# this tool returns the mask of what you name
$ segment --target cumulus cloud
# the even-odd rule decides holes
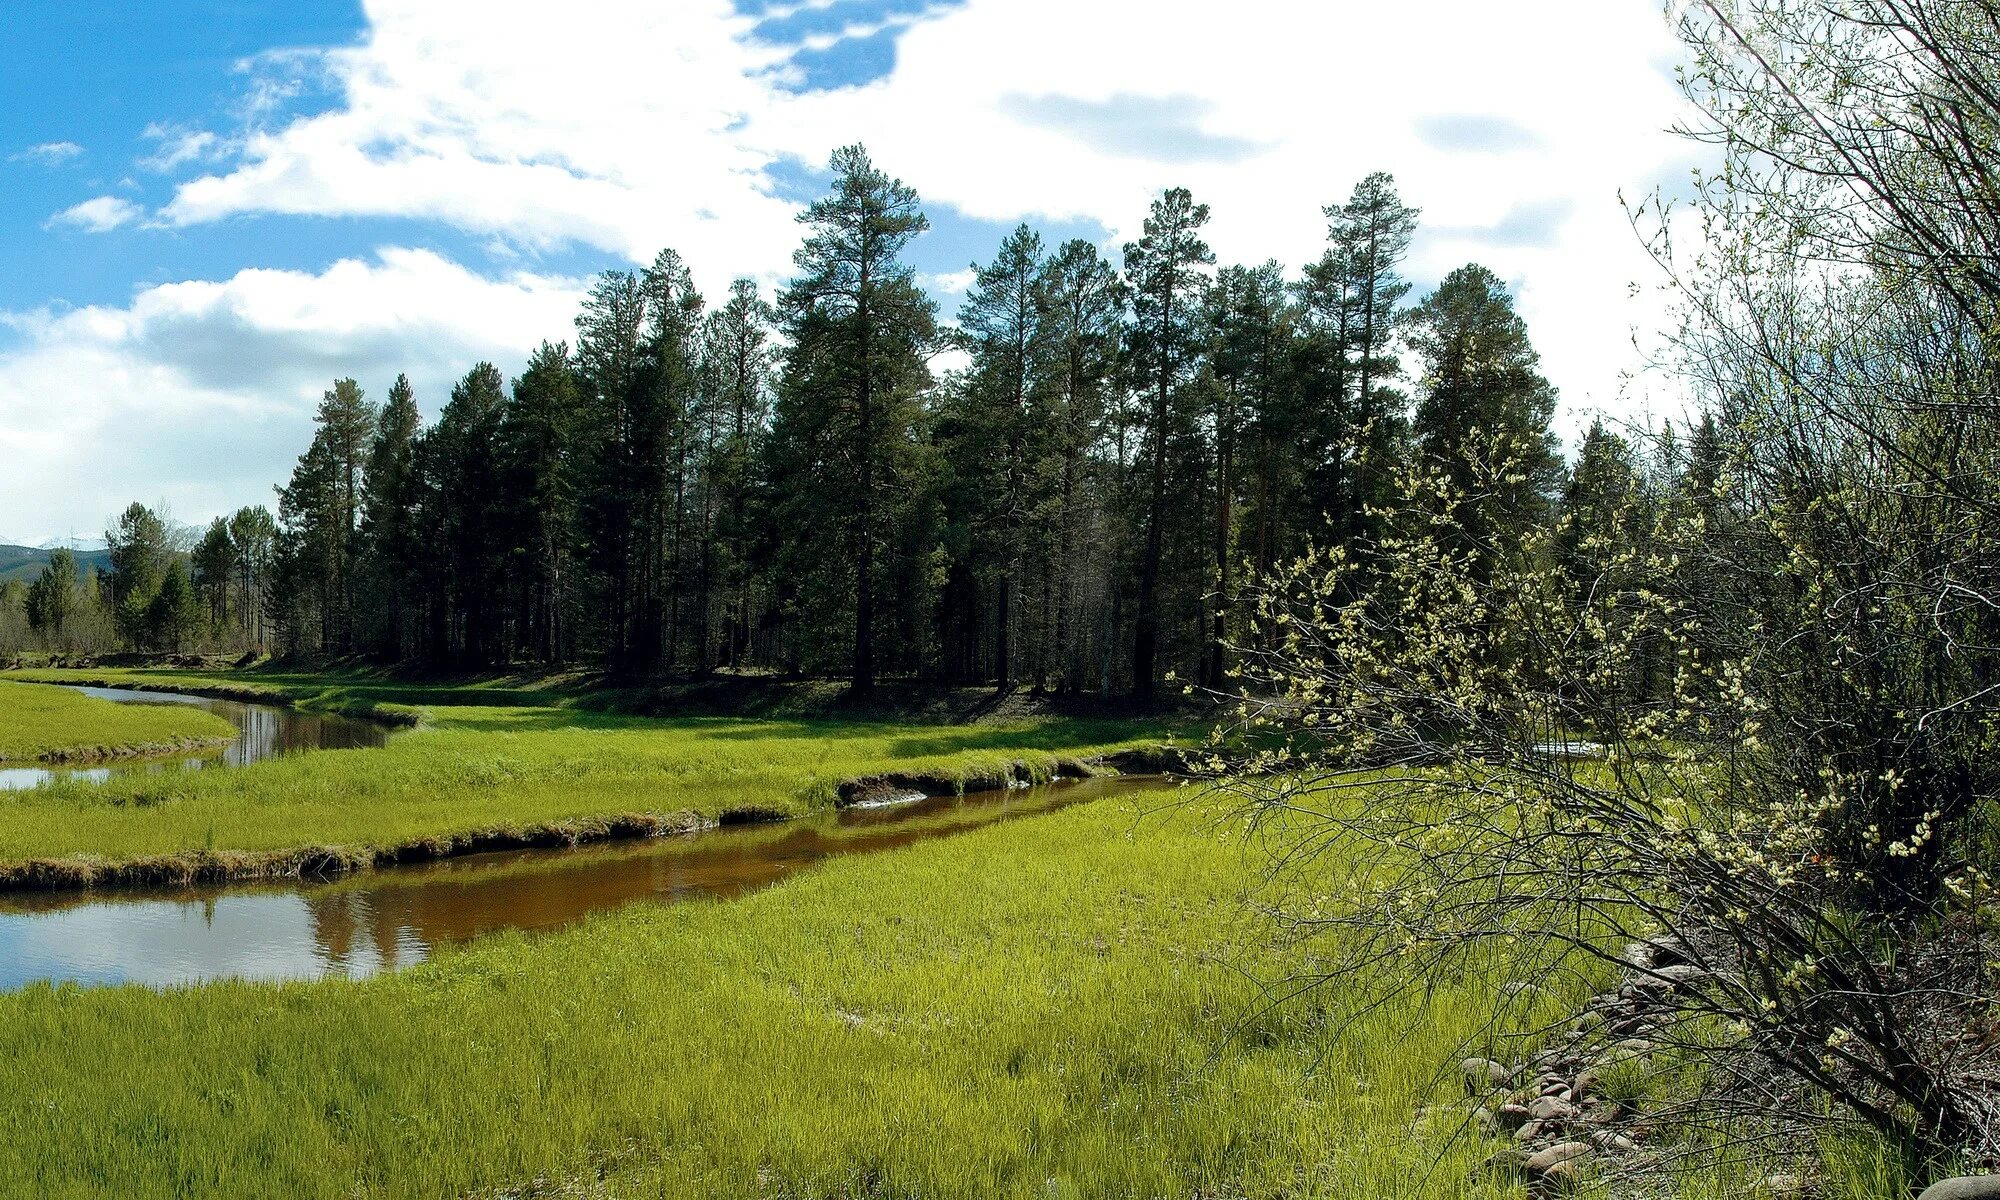
[[[711,294],[739,273],[774,281],[789,272],[802,184],[834,147],[859,140],[931,203],[979,221],[1087,222],[1129,241],[1161,187],[1187,186],[1214,210],[1207,236],[1223,261],[1309,262],[1325,243],[1325,216],[1369,170],[1389,170],[1425,220],[1406,272],[1424,286],[1471,258],[1510,280],[1573,426],[1586,408],[1620,408],[1620,372],[1635,361],[1630,334],[1659,320],[1636,281],[1650,274],[1616,198],[1685,172],[1692,151],[1666,132],[1682,114],[1666,71],[1677,51],[1656,6],[1643,0],[1551,0],[1533,16],[1472,0],[1415,0],[1373,7],[1280,0],[1154,0],[1143,14],[1110,0],[808,0],[737,7],[728,0],[586,0],[552,22],[537,0],[369,0],[367,37],[352,46],[261,55],[244,63],[239,129],[154,128],[153,169],[194,172],[155,214],[107,195],[60,213],[52,222],[103,231],[140,219],[185,228],[254,214],[437,221],[472,236],[495,256],[578,245],[643,264],[664,244],[679,248]],[[303,443],[311,406],[333,375],[356,373],[377,393],[404,368],[433,396],[480,356],[511,370],[539,338],[564,335],[578,297],[576,281],[485,277],[430,254],[388,251],[312,274],[260,271],[142,291],[131,305],[12,318],[19,347],[0,357],[0,453],[34,466],[0,479],[0,510],[14,527],[47,525],[65,488],[107,513],[132,492],[166,492],[186,514],[263,498]],[[949,306],[968,276],[950,271],[927,279]]]
[[[94,233],[108,232],[134,222],[144,215],[144,210],[132,202],[121,197],[105,195],[72,206],[54,215],[50,220],[50,225],[69,225]]]
[[[1091,220],[1128,240],[1160,187],[1187,185],[1215,211],[1209,238],[1224,260],[1306,262],[1325,240],[1324,205],[1341,201],[1363,173],[1386,168],[1426,214],[1410,274],[1432,282],[1471,255],[1523,284],[1522,304],[1554,378],[1571,403],[1612,401],[1633,328],[1657,317],[1629,299],[1629,284],[1648,270],[1617,202],[1689,152],[1667,132],[1680,110],[1665,70],[1676,50],[1656,6],[1637,0],[1555,0],[1530,21],[1504,6],[1437,0],[1368,7],[1245,0],[1224,10],[1202,0],[1155,0],[1143,18],[1108,0],[773,4],[752,19],[724,0],[599,0],[551,24],[531,0],[467,6],[423,0],[374,0],[369,38],[299,66],[335,79],[339,100],[327,111],[249,135],[228,168],[183,183],[162,216],[181,225],[255,212],[431,218],[528,248],[578,242],[643,262],[661,245],[677,245],[710,289],[737,273],[780,277],[797,234],[782,180],[856,139],[927,198],[984,221]],[[855,86],[800,89],[802,63],[880,44],[894,47],[886,75]],[[1351,47],[1329,72],[1326,48]]]
[[[81,156],[85,149],[73,141],[56,141],[34,145],[9,157],[14,161],[30,161],[52,166],[61,164]]]
[[[166,499],[179,514],[200,516],[270,499],[272,485],[306,443],[317,399],[336,377],[354,375],[379,399],[398,370],[409,373],[428,412],[437,412],[452,380],[482,358],[512,374],[539,340],[564,338],[583,292],[579,281],[522,274],[502,279],[486,279],[429,251],[390,249],[369,260],[344,260],[319,273],[249,269],[223,281],[174,283],[144,289],[125,307],[101,306],[0,316],[14,346],[0,356],[0,462],[0,508],[13,532],[38,539],[65,534],[78,521],[109,515],[133,499]]]
[[[767,169],[778,155],[745,141],[745,123],[778,89],[763,73],[785,62],[785,53],[747,36],[754,24],[721,0],[579,4],[554,23],[534,0],[502,0],[477,6],[388,0],[370,6],[371,34],[364,44],[293,64],[301,72],[329,71],[338,81],[340,102],[329,111],[245,136],[234,168],[183,183],[161,215],[171,224],[192,225],[242,213],[418,217],[543,248],[581,242],[643,263],[662,245],[674,244],[713,287],[740,273],[774,276],[785,269],[795,235],[794,206],[777,197]]]

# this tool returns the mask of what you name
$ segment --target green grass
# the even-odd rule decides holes
[[[101,758],[146,753],[163,753],[226,741],[236,732],[229,722],[211,714],[183,706],[161,705],[122,705],[62,688],[0,682],[0,761]]]
[[[1044,777],[1064,758],[1156,742],[1159,731],[1137,723],[1047,718],[1023,722],[938,726],[854,720],[653,719],[573,708],[565,698],[535,696],[508,688],[437,690],[395,684],[395,700],[345,689],[337,702],[349,707],[489,695],[486,705],[420,703],[423,727],[394,737],[386,748],[319,752],[228,770],[135,774],[100,784],[77,782],[0,795],[0,867],[35,860],[89,859],[111,863],[196,852],[259,853],[313,846],[393,846],[478,831],[516,829],[624,813],[694,813],[711,818],[742,810],[793,815],[826,805],[843,779],[889,769],[960,779],[997,772],[1019,760]],[[117,681],[241,687],[235,679],[146,673]],[[117,714],[155,711],[103,705]],[[330,703],[326,694],[302,688],[314,701]]]
[[[848,858],[734,904],[637,905],[548,937],[500,936],[399,975],[364,982],[279,986],[225,984],[172,992],[33,988],[0,1004],[0,1177],[43,1195],[98,1196],[231,1194],[311,1197],[492,1195],[539,1180],[545,1195],[999,1197],[1504,1195],[1466,1180],[1487,1147],[1447,1136],[1463,1110],[1453,1101],[1427,1121],[1418,1110],[1457,1091],[1436,1069],[1484,1024],[1486,999],[1475,986],[1445,983],[1424,1004],[1375,1013],[1336,1037],[1344,997],[1332,992],[1268,1012],[1256,980],[1297,969],[1301,960],[1242,899],[1262,864],[1200,812],[1144,817],[1124,802],[1106,801],[880,855]]]

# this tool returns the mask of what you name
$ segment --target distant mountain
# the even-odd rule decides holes
[[[15,579],[31,582],[49,561],[50,549],[6,544],[0,544],[0,583]],[[79,549],[75,552],[80,575],[94,568],[100,572],[109,571],[110,553],[103,549]]]

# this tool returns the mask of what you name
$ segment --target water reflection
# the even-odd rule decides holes
[[[0,898],[0,989],[13,990],[40,980],[171,986],[227,977],[269,980],[364,976],[419,962],[435,950],[500,929],[549,930],[640,899],[731,898],[771,884],[829,857],[886,850],[1100,797],[1159,788],[1157,779],[1121,778],[845,812],[782,825],[727,828],[689,837],[561,850],[518,850],[369,873],[334,881],[100,896],[13,896]]]
[[[240,765],[307,750],[381,747],[386,742],[391,730],[379,723],[336,715],[204,697],[113,688],[75,687],[86,695],[121,703],[188,705],[220,715],[237,727],[237,737],[225,745],[189,754],[146,758],[75,767],[0,767],[0,791],[26,788],[60,780],[101,782],[115,775]]]

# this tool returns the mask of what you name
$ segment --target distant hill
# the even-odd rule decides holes
[[[0,544],[0,583],[15,579],[32,582],[49,560],[51,550],[14,545]],[[87,550],[80,549],[75,551],[80,576],[95,567],[100,573],[108,571],[110,562],[109,552],[103,549]]]

